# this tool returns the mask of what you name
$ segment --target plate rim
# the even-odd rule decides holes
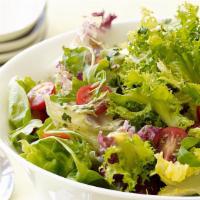
[[[45,0],[41,0],[39,1],[43,1],[41,7],[40,13],[33,19],[33,21],[25,25],[25,27],[16,29],[12,31],[6,33],[0,34],[0,42],[5,42],[16,39],[24,35],[33,28],[35,24],[39,18],[42,14],[44,12],[45,12],[47,5],[47,1]]]
[[[25,47],[36,39],[41,33],[46,25],[47,21],[46,13],[47,12],[43,13],[42,14],[34,25],[33,27],[28,33],[21,37],[15,40],[12,40],[4,42],[0,42],[0,54],[6,53],[12,51],[20,49],[24,47]]]
[[[14,51],[11,51],[3,53],[0,52],[0,66],[2,62],[3,66],[10,58],[11,60],[13,56],[14,57],[18,54],[22,52],[26,49],[29,48],[34,45],[40,42],[44,37],[46,33],[46,29],[47,25],[46,26],[46,21],[45,21],[42,28],[39,32],[36,38],[34,38],[34,40],[29,43],[21,48],[13,50]]]

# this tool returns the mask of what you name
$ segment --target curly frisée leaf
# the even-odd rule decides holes
[[[151,104],[144,105],[146,104],[142,104],[132,101],[134,99],[130,98],[133,96],[131,94],[126,95],[122,95],[114,93],[113,93],[109,95],[110,97],[109,105],[108,109],[108,113],[113,115],[117,115],[124,119],[129,120],[132,125],[136,127],[137,131],[138,130],[143,127],[143,126],[148,124],[149,125],[151,124],[160,127],[162,127],[164,124],[161,119],[152,109],[150,105]]]
[[[194,128],[191,128],[188,133],[189,136],[194,137],[200,139],[200,128],[198,127]]]
[[[146,180],[150,171],[144,169],[154,163],[154,154],[152,148],[148,142],[143,142],[138,135],[134,135],[130,137],[128,133],[123,132],[119,133],[111,135],[115,138],[115,144],[110,147],[108,147],[103,155],[103,163],[99,170],[104,171],[104,175],[106,180],[115,188],[122,191],[135,191],[135,185],[137,184],[137,180],[139,176],[144,180]],[[113,156],[118,158],[115,158],[113,162]]]
[[[129,72],[124,78],[124,83],[127,88],[124,90],[125,95],[138,103],[143,104],[149,104],[153,111],[158,114],[158,115],[163,122],[169,126],[182,128],[186,129],[186,128],[191,126],[195,122],[182,115],[181,112],[182,107],[181,103],[167,86],[166,84],[158,79],[159,76],[157,74],[143,73],[142,73],[137,70],[131,69]]]
[[[177,11],[177,15],[174,20],[168,20],[162,21],[158,23],[157,21],[150,11],[144,10],[144,16],[142,22],[142,27],[137,31],[132,31],[129,35],[129,50],[132,55],[137,57],[142,66],[142,70],[148,71],[152,71],[156,72],[159,70],[155,68],[157,62],[162,61],[169,70],[178,77],[192,82],[199,83],[199,77],[200,73],[199,66],[200,62],[199,57],[199,49],[200,45],[199,41],[200,35],[200,29],[198,13],[198,6],[196,6],[186,2],[179,7]]]

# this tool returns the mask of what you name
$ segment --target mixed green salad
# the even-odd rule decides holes
[[[128,41],[108,49],[101,39],[116,17],[115,15],[107,15],[103,12],[95,12],[85,21],[70,47],[63,47],[63,56],[56,67],[56,73],[47,80],[35,81],[30,77],[14,78],[10,81],[9,102],[9,122],[11,126],[10,138],[16,149],[22,157],[40,167],[63,177],[96,186],[127,192],[164,195],[200,195],[200,58],[200,20],[198,16],[198,7],[189,3],[185,3],[178,8],[175,18],[158,21],[150,10],[144,9],[142,19],[137,30],[128,32]]]

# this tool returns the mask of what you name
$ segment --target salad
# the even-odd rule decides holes
[[[100,187],[127,192],[158,195],[176,195],[181,196],[200,195],[200,58],[200,20],[198,16],[198,7],[192,4],[185,3],[178,8],[176,15],[173,19],[157,20],[151,11],[143,8],[143,16],[137,30],[129,31],[127,42],[109,48],[102,41],[103,35],[110,27],[116,16],[111,14],[106,16],[104,12],[94,12],[86,20],[69,47],[63,47],[63,57],[56,66],[56,73],[47,80],[36,81],[27,76],[23,78],[15,77],[10,81],[9,100],[9,122],[11,127],[10,138],[11,142],[22,157],[40,167],[63,177],[84,183]]]

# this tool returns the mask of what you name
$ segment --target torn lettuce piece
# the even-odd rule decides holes
[[[51,118],[50,117],[46,119],[42,125],[36,132],[36,133],[40,139],[41,139],[45,131],[51,130],[56,128],[55,127],[53,123]]]
[[[29,142],[32,142],[38,139],[38,137],[36,133],[35,134],[35,130],[40,128],[41,126],[42,128],[42,124],[41,120],[36,119],[32,119],[25,125],[24,126],[10,132],[10,139],[13,144],[19,153],[20,151],[21,153],[21,145],[20,140],[24,139]]]
[[[29,144],[26,140],[22,140],[22,146],[23,152],[21,156],[40,167],[54,173],[67,178],[73,179],[77,181],[98,186],[105,187],[109,187],[106,181],[96,172],[90,169],[92,165],[91,160],[89,155],[90,149],[88,145],[85,141],[80,138],[76,140],[65,140],[58,138],[54,137],[50,137],[45,139],[41,139],[31,144]]]
[[[168,185],[161,189],[161,192],[160,190],[159,195],[172,196],[187,196],[200,195],[200,186],[199,182],[200,178],[200,175],[193,175],[195,176],[191,176],[180,183],[175,185]]]
[[[157,161],[155,168],[155,172],[159,175],[162,181],[167,185],[175,185],[175,186],[188,178],[194,175],[199,175],[200,173],[200,167],[191,167],[187,164],[182,164],[178,161],[177,160],[174,164],[172,161],[168,161],[163,158],[163,154],[162,152],[158,154],[155,154]]]
[[[78,72],[82,72],[84,67],[86,63],[86,56],[88,52],[88,48],[84,47],[69,48],[65,47],[63,49],[64,53],[63,58],[63,62],[65,66],[67,71],[71,73],[76,77],[78,74]]]
[[[34,143],[30,144],[25,140],[21,140],[23,153],[21,155],[22,157],[36,165],[42,168],[59,175],[62,176],[66,177],[74,168],[74,164],[73,160],[68,152],[66,152],[64,148],[53,138],[46,138],[48,139],[43,139],[39,140]]]
[[[11,80],[9,84],[9,90],[8,109],[8,116],[10,124],[12,125],[14,129],[21,127],[27,124],[31,119],[31,113],[28,99],[25,91],[23,87],[17,82],[15,78]]]
[[[18,79],[16,80],[20,86],[22,86],[26,92],[27,94],[36,84],[36,83],[31,77],[27,76],[22,79]]]
[[[177,157],[178,161],[183,164],[187,164],[192,167],[200,167],[200,139],[195,137],[185,137],[181,142],[181,146],[178,152]]]
[[[192,102],[196,105],[200,104],[200,84],[192,83],[185,83],[182,89],[182,90],[188,98],[188,100]]]
[[[168,126],[177,127],[185,129],[193,125],[194,123],[194,121],[188,118],[181,114],[182,105],[180,103],[176,97],[168,90],[166,86],[158,85],[153,88],[151,100],[151,104],[154,110],[158,113],[161,118]]]
[[[81,78],[84,82],[89,83],[93,83],[97,81],[98,79],[98,72],[100,72],[103,70],[97,70],[98,67],[102,65],[100,65],[95,63],[95,53],[93,49],[89,47],[87,47],[81,46],[83,47],[69,48],[64,48],[64,52],[63,59],[62,63],[64,63],[65,69],[68,73],[72,74],[73,76],[78,78],[81,73]]]
[[[101,130],[106,133],[111,132],[115,130],[121,125],[122,121],[123,120],[113,120],[113,118],[109,116],[95,117],[97,116],[92,115],[93,111],[93,107],[87,104],[81,105],[73,105],[65,104],[62,106],[55,102],[51,101],[49,96],[45,96],[45,100],[47,112],[53,123],[56,128],[62,128],[64,127],[77,132],[81,134],[86,141],[87,141],[96,149],[98,148],[97,137],[98,134],[100,130]],[[64,116],[68,116],[67,118]]]

